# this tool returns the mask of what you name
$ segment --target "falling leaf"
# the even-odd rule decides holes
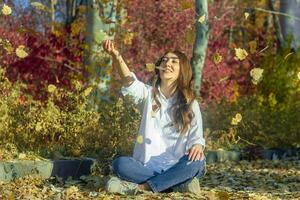
[[[242,119],[242,115],[239,113],[238,112],[235,116],[235,119],[238,121],[236,122],[240,122]]]
[[[85,97],[89,96],[90,92],[91,93],[93,89],[93,87],[88,87],[88,88],[84,90],[84,96],[87,96]]]
[[[132,43],[132,41],[134,37],[134,33],[126,33],[124,36],[123,40],[124,44],[129,45],[133,44]]]
[[[192,8],[193,7],[193,3],[189,1],[185,0],[179,0],[179,2],[183,10]]]
[[[236,118],[232,118],[231,124],[233,125],[237,125],[238,123],[238,122]]]
[[[219,64],[222,60],[222,56],[218,53],[214,53],[216,54],[213,54],[212,59],[215,64]]]
[[[56,86],[52,84],[49,84],[48,87],[48,92],[51,93],[55,92],[56,88]]]
[[[264,69],[258,68],[254,68],[250,71],[250,75],[252,78],[252,83],[256,85],[256,84],[262,80],[262,76]]]
[[[245,59],[248,55],[247,51],[245,49],[239,48],[235,48],[235,54],[236,58],[240,60],[241,61]]]
[[[152,63],[148,63],[144,66],[146,66],[146,71],[149,72],[153,72],[155,69],[155,65]]]
[[[36,9],[48,12],[52,12],[50,11],[52,10],[43,4],[39,2],[31,2],[31,6],[35,7]]]
[[[10,15],[12,12],[12,10],[8,5],[4,4],[2,8],[2,14],[5,15]]]
[[[138,136],[136,141],[138,142],[136,143],[142,144],[144,141],[144,139],[142,135],[140,135]]]
[[[250,14],[247,12],[244,13],[245,20],[247,20]]]
[[[23,45],[21,45],[17,47],[16,51],[16,55],[20,58],[24,58],[28,56],[28,54],[25,50],[25,46]]]
[[[251,41],[247,44],[249,44],[249,49],[251,54],[252,54],[256,53],[257,49],[257,44],[255,40],[254,40],[252,41]]]
[[[199,23],[204,24],[206,17],[206,15],[204,13],[200,18],[199,16],[198,22],[201,22]]]
[[[190,44],[193,44],[195,40],[196,35],[195,31],[191,28],[189,28],[186,33],[185,36],[185,41]]]

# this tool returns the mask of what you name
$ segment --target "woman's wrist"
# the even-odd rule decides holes
[[[112,56],[115,58],[117,58],[121,56],[119,52],[120,51],[114,50],[116,51],[112,53]]]

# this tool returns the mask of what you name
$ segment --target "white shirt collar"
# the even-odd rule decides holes
[[[170,103],[168,102],[173,102],[171,103],[175,102],[176,99],[178,95],[178,90],[176,90],[174,94],[172,94],[174,95],[168,98],[166,98],[164,94],[163,94],[161,90],[160,85],[158,85],[158,90],[161,97],[161,99],[162,99],[167,102]]]

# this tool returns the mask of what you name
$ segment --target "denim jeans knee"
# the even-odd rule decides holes
[[[112,161],[112,169],[114,173],[118,175],[122,174],[122,171],[126,170],[126,163],[128,163],[128,158],[125,156],[121,156],[117,158]]]

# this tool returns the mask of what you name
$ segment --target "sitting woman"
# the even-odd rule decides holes
[[[199,105],[195,98],[193,90],[193,82],[192,69],[187,56],[179,51],[169,51],[162,56],[156,64],[156,74],[152,86],[145,84],[137,79],[134,73],[130,71],[123,59],[115,47],[112,41],[106,40],[103,44],[103,49],[113,57],[113,66],[117,67],[119,73],[124,85],[121,89],[123,96],[129,95],[134,98],[134,102],[142,113],[142,118],[136,143],[134,148],[133,157],[122,156],[115,159],[112,164],[113,171],[116,175],[107,182],[106,188],[108,192],[123,194],[136,194],[136,192],[146,190],[154,192],[171,191],[199,193],[200,188],[198,178],[204,175],[205,171],[205,158],[204,153],[205,141],[203,137],[202,119]]]

